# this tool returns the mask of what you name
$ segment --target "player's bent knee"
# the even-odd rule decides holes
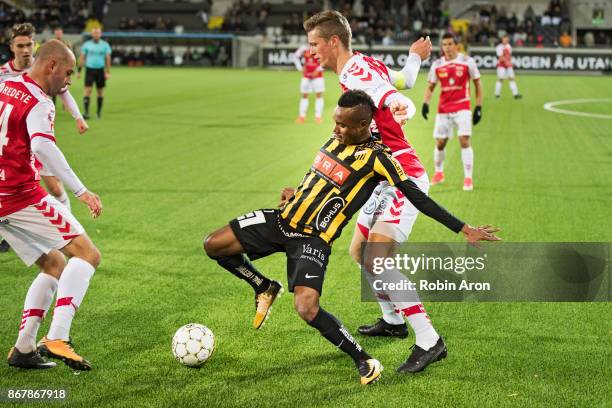
[[[316,316],[319,311],[318,293],[314,294],[317,292],[313,290],[315,293],[301,293],[297,290],[294,300],[294,306],[298,314],[303,320],[307,322],[311,322]]]

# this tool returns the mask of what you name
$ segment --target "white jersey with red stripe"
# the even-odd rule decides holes
[[[317,59],[313,57],[308,46],[302,46],[296,51],[294,56],[296,60],[296,66],[303,72],[303,77],[308,79],[323,78],[323,69]]]
[[[480,74],[474,59],[461,53],[453,60],[448,60],[444,57],[439,58],[432,63],[428,77],[428,81],[433,84],[440,82],[441,87],[441,91],[438,109],[438,113],[450,113],[457,112],[461,110],[470,110],[470,80],[479,79]]]
[[[29,71],[29,68],[18,70],[14,65],[13,60],[9,60],[4,64],[0,68],[0,82],[3,82],[9,79],[23,74]]]
[[[15,78],[7,80],[0,84],[0,216],[6,216],[38,202],[47,195],[40,185],[40,164],[36,159],[31,148],[31,140],[36,137],[44,137],[55,142],[54,131],[55,108],[51,99],[28,75],[24,74]]]
[[[391,82],[387,66],[380,60],[356,52],[347,62],[339,76],[340,84],[344,92],[351,90],[361,90],[367,93],[373,100],[377,107],[371,127],[373,135],[379,135],[383,143],[391,149],[396,160],[401,164],[404,171],[411,177],[417,178],[426,173],[425,169],[421,163],[413,147],[408,143],[402,126],[395,121],[389,108],[384,106],[385,99],[390,95],[398,92]]]
[[[496,54],[498,57],[497,67],[506,68],[513,68],[512,59],[512,48],[510,44],[505,44],[501,43],[496,46]]]

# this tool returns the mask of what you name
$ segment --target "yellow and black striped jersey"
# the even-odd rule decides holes
[[[435,212],[430,215],[457,232],[461,229],[463,223],[453,217],[427,197],[405,174],[401,166],[391,155],[391,150],[379,142],[372,139],[365,143],[356,145],[345,145],[338,142],[335,138],[331,138],[319,151],[312,166],[293,196],[281,209],[281,217],[293,228],[301,233],[318,236],[326,242],[331,244],[340,234],[342,229],[350,219],[366,202],[379,182],[385,180],[396,186],[418,207],[414,200],[424,205],[429,203],[428,207],[421,210],[427,213],[427,209]],[[443,213],[436,212],[441,209]]]

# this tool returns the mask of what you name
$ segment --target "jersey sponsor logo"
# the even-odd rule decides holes
[[[328,200],[321,208],[318,214],[316,219],[315,224],[318,230],[324,231],[328,228],[330,224],[340,211],[345,205],[344,198],[336,196]]]
[[[307,260],[316,263],[319,267],[323,267],[326,260],[326,256],[322,249],[314,248],[309,244],[302,244],[302,254],[299,259],[302,260]],[[318,278],[320,275],[309,275],[308,273],[304,276],[309,279],[314,278]]]
[[[343,185],[346,180],[350,174],[350,170],[349,170],[334,159],[328,156],[322,152],[319,152],[316,157],[313,166],[314,169],[325,176],[330,179],[339,186]]]
[[[372,215],[375,211],[378,205],[378,200],[374,197],[372,196],[368,201],[363,208],[364,213],[367,215]]]

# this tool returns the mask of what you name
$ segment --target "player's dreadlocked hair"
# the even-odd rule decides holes
[[[318,27],[318,34],[327,41],[334,35],[338,36],[338,37],[345,48],[350,49],[351,40],[352,34],[350,26],[346,18],[340,13],[334,10],[326,10],[318,13],[307,19],[302,25],[307,33]]]
[[[367,110],[370,121],[371,120],[376,110],[376,107],[371,97],[365,92],[361,90],[351,90],[342,94],[342,95],[338,101],[338,106],[345,108],[361,107]]]
[[[35,28],[31,23],[19,23],[12,26],[9,32],[11,42],[15,37],[22,36],[32,37],[35,33]]]

